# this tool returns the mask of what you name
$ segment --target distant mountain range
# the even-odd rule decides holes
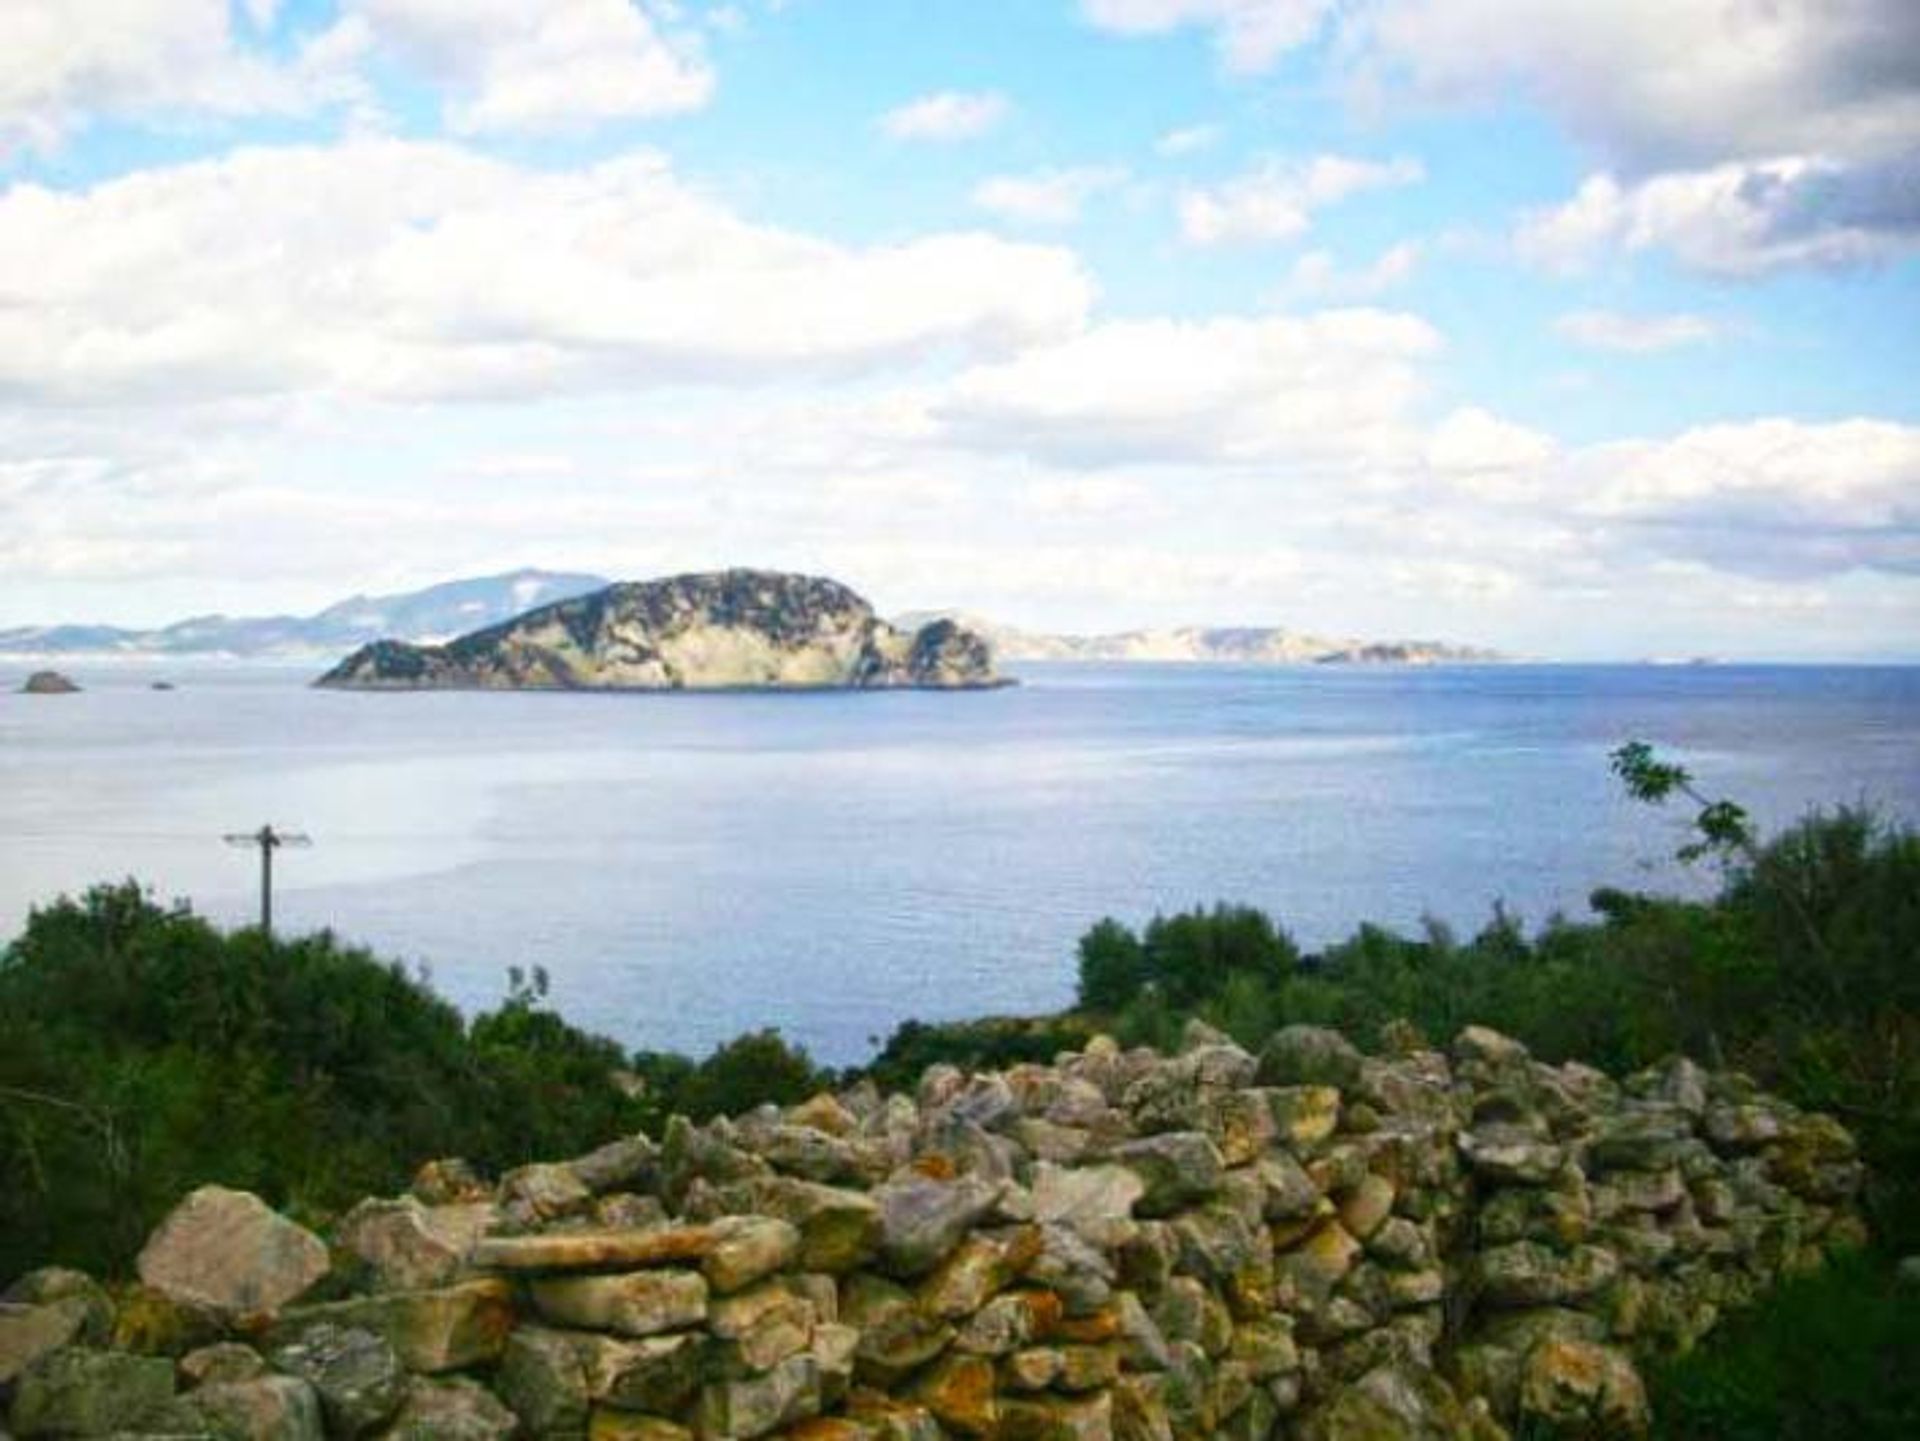
[[[27,655],[215,656],[245,658],[332,658],[373,641],[392,638],[416,642],[437,642],[513,618],[539,606],[604,588],[609,581],[592,575],[525,569],[494,576],[453,581],[412,592],[381,596],[354,596],[310,616],[230,617],[215,614],[190,618],[156,630],[133,630],[101,625],[60,625],[0,630],[0,654]]]
[[[250,659],[332,659],[381,639],[431,645],[518,617],[540,606],[601,590],[611,582],[596,575],[524,569],[499,575],[451,581],[414,592],[349,598],[310,616],[229,617],[221,615],[198,616],[154,630],[70,624],[0,630],[0,656],[228,657]],[[1506,658],[1487,649],[1426,640],[1383,641],[1315,636],[1277,627],[1189,627],[1134,630],[1094,635],[1052,634],[1023,630],[957,611],[922,611],[893,617],[893,626],[910,634],[933,620],[951,620],[987,638],[1001,661],[1419,664],[1493,662]]]
[[[1371,640],[1322,637],[1277,627],[1188,627],[1145,629],[1089,635],[1054,634],[1025,631],[958,611],[912,612],[895,618],[895,624],[908,629],[935,619],[949,619],[985,637],[1002,661],[1038,660],[1080,662],[1200,662],[1262,664],[1391,664],[1488,663],[1507,659],[1494,650],[1431,640]]]

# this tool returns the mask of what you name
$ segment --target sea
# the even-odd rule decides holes
[[[225,838],[269,823],[312,842],[276,853],[275,926],[283,934],[323,929],[422,971],[438,991],[469,1011],[499,1002],[512,967],[545,969],[556,1010],[631,1047],[703,1053],[742,1031],[773,1026],[827,1064],[861,1061],[902,1021],[1045,1011],[1071,1001],[1077,937],[1104,916],[1129,922],[1225,900],[1265,908],[1311,949],[1369,922],[1412,931],[1432,917],[1470,934],[1500,905],[1534,926],[1556,913],[1579,917],[1602,884],[1698,895],[1716,883],[1713,869],[1676,863],[1687,811],[1631,803],[1609,772],[1608,752],[1634,738],[1689,766],[1708,795],[1735,798],[1768,830],[1835,803],[1868,803],[1907,825],[1920,821],[1920,667],[1528,666],[1386,668],[1027,664],[1016,688],[970,693],[649,694],[361,693],[313,690],[310,666],[116,663],[65,667],[85,690],[66,697],[13,695],[26,666],[0,668],[0,940],[17,934],[33,905],[127,877],[228,926],[255,919],[259,853]]]

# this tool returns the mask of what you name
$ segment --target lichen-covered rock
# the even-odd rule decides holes
[[[373,1289],[395,1291],[426,1289],[448,1284],[460,1278],[481,1239],[499,1222],[500,1212],[492,1202],[471,1202],[426,1206],[413,1196],[390,1199],[369,1199],[354,1207],[338,1224],[334,1237],[341,1252],[364,1269]]]
[[[327,1432],[318,1395],[310,1383],[289,1375],[264,1375],[248,1379],[207,1383],[175,1401],[150,1429],[163,1432],[207,1435],[223,1441],[325,1441]]]
[[[882,1258],[890,1272],[901,1277],[916,1277],[931,1270],[960,1244],[965,1235],[991,1211],[1001,1194],[998,1187],[970,1176],[946,1182],[919,1176],[908,1176],[881,1186],[874,1195],[880,1209]]]
[[[1535,1345],[1527,1357],[1519,1384],[1518,1411],[1522,1425],[1556,1435],[1590,1438],[1633,1438],[1646,1435],[1652,1418],[1644,1384],[1629,1358],[1614,1348],[1578,1339],[1546,1338]]]
[[[516,1433],[518,1422],[510,1410],[479,1383],[465,1377],[442,1379],[417,1376],[411,1380],[405,1402],[388,1428],[378,1434],[382,1441],[509,1441]]]
[[[1261,1048],[1258,1065],[1258,1081],[1265,1086],[1311,1085],[1350,1088],[1361,1076],[1362,1055],[1341,1033],[1322,1027],[1292,1024],[1274,1033]]]
[[[11,1429],[24,1441],[40,1437],[101,1436],[120,1431],[137,1431],[167,1408],[175,1393],[174,1366],[169,1360],[71,1346],[38,1358],[17,1378],[9,1418]]]
[[[1134,1172],[1144,1188],[1134,1208],[1142,1216],[1168,1216],[1186,1206],[1210,1198],[1219,1188],[1224,1163],[1210,1138],[1198,1132],[1167,1132],[1137,1139],[1114,1147],[1111,1159]]]
[[[624,1336],[643,1337],[694,1326],[706,1320],[710,1289],[704,1277],[695,1271],[661,1270],[598,1275],[560,1276],[533,1280],[528,1288],[536,1310],[559,1325],[610,1331]]]
[[[206,1185],[187,1196],[150,1236],[136,1263],[141,1280],[154,1289],[185,1301],[231,1313],[268,1312],[294,1301],[329,1272],[326,1246],[308,1230],[272,1211],[254,1194]]]
[[[275,1368],[310,1384],[317,1395],[330,1434],[356,1438],[371,1432],[393,1417],[406,1395],[407,1378],[396,1351],[383,1337],[369,1331],[323,1324],[307,1329],[298,1339],[277,1349],[270,1357]]]
[[[410,1372],[431,1375],[490,1363],[498,1359],[516,1319],[511,1288],[499,1280],[483,1279],[431,1290],[389,1293],[296,1308],[285,1312],[272,1334],[276,1344],[292,1343],[317,1324],[367,1330],[385,1339]]]
[[[87,1325],[90,1307],[85,1298],[72,1297],[40,1305],[23,1305],[0,1303],[0,1388],[4,1387],[41,1357],[77,1341]]]

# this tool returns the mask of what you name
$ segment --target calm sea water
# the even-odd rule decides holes
[[[1027,666],[1022,688],[992,693],[658,696],[491,694],[366,695],[308,690],[306,670],[75,667],[81,696],[0,698],[0,935],[13,935],[34,901],[129,874],[225,922],[245,921],[255,903],[255,857],[219,839],[268,821],[312,835],[313,849],[282,854],[275,908],[282,929],[326,928],[428,969],[438,989],[470,1009],[499,999],[508,965],[546,966],[561,1011],[626,1043],[700,1052],[744,1029],[773,1024],[834,1063],[859,1059],[900,1020],[1055,1008],[1071,996],[1074,940],[1091,922],[1231,899],[1268,907],[1308,945],[1336,939],[1364,919],[1412,927],[1427,913],[1473,929],[1498,899],[1535,921],[1604,883],[1697,889],[1707,881],[1669,862],[1683,819],[1628,804],[1608,775],[1606,752],[1628,737],[1651,739],[1773,826],[1822,803],[1866,798],[1910,822],[1920,817],[1920,668],[1528,667],[1392,670]],[[147,689],[164,672],[178,690]]]

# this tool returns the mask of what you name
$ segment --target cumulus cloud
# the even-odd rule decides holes
[[[1011,110],[1006,96],[993,92],[969,92],[945,91],[921,97],[887,112],[880,117],[879,127],[894,140],[949,143],[975,139],[996,128]]]
[[[91,403],[112,399],[182,399],[329,389],[379,397],[505,395],[858,369],[954,346],[981,354],[1073,333],[1089,308],[1092,282],[1070,252],[973,233],[936,234],[895,244],[855,249],[747,220],[684,185],[660,157],[636,153],[575,171],[531,170],[449,145],[366,139],[334,146],[247,150],[60,193],[24,183],[0,193],[0,394]]]
[[[1411,280],[1421,260],[1423,248],[1418,240],[1397,243],[1366,264],[1344,267],[1328,250],[1316,249],[1297,257],[1279,293],[1279,298],[1319,301],[1354,301],[1375,299]]]
[[[933,409],[946,435],[957,443],[1027,453],[1061,465],[1097,467],[1119,463],[1254,463],[1283,460],[1345,467],[1399,460],[1409,448],[1408,409],[1420,386],[1417,364],[1440,348],[1439,334],[1417,317],[1380,311],[1350,310],[1250,320],[1113,322],[960,375]]]
[[[979,207],[1012,220],[1035,225],[1063,226],[1077,223],[1088,200],[1124,184],[1128,175],[1124,168],[1103,166],[1051,170],[1023,176],[994,176],[978,184],[971,195],[974,203]]]
[[[0,44],[0,159],[11,148],[51,149],[95,116],[132,117],[173,114],[237,115],[298,108],[304,101],[297,75],[250,52],[235,33],[228,0],[90,0],[83,16],[72,0],[7,0],[4,44]]]
[[[1651,353],[1702,343],[1719,337],[1721,325],[1706,317],[1690,313],[1632,314],[1596,309],[1564,313],[1553,323],[1556,332],[1575,343],[1592,348],[1630,353]]]
[[[1188,242],[1201,245],[1241,242],[1265,242],[1289,240],[1308,230],[1314,212],[1365,191],[1409,185],[1425,177],[1420,162],[1402,157],[1382,162],[1324,153],[1305,161],[1272,159],[1217,186],[1190,188],[1179,197],[1178,212],[1182,234]]]
[[[715,79],[691,38],[669,35],[658,17],[667,10],[655,0],[545,0],[534,6],[519,0],[347,0],[339,23],[446,89],[445,116],[456,133],[568,129],[616,118],[668,114],[700,108],[711,95]]]
[[[1720,275],[1751,277],[1793,266],[1841,268],[1888,260],[1920,249],[1920,150],[1908,157],[1852,167],[1799,158],[1664,175],[1627,185],[1605,174],[1588,179],[1571,201],[1524,216],[1515,233],[1515,246],[1522,257],[1555,270],[1578,270],[1615,251],[1667,250],[1689,268]]]
[[[1231,71],[1247,73],[1265,70],[1280,56],[1312,39],[1335,7],[1334,0],[1081,0],[1081,13],[1093,26],[1124,35],[1154,35],[1193,25],[1212,28],[1222,60]]]

